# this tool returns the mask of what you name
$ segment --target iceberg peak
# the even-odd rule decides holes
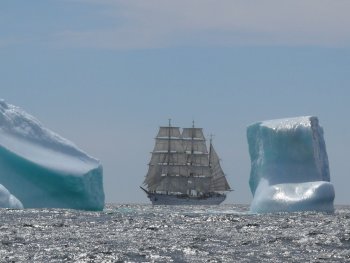
[[[276,130],[297,129],[302,127],[306,128],[311,126],[310,119],[314,118],[318,119],[316,117],[308,116],[303,116],[299,117],[296,117],[280,119],[269,120],[261,122],[261,126],[264,126],[270,128],[274,130]]]
[[[102,166],[100,161],[90,156],[80,149],[73,143],[54,132],[44,127],[37,119],[18,107],[7,103],[3,100],[0,101],[0,184],[2,184],[20,199],[24,207],[55,207],[85,209],[99,210],[103,208],[104,204],[104,197],[102,179]],[[21,184],[21,189],[17,186]]]
[[[72,152],[76,151],[76,147],[73,143],[66,139],[60,136],[56,133],[44,127],[37,119],[20,108],[16,106],[6,103],[3,99],[0,102],[0,129],[4,132],[25,140],[34,142],[45,146],[49,145],[54,148],[65,148],[66,152],[72,151]]]

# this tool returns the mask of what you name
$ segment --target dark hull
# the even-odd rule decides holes
[[[222,194],[214,193],[207,196],[203,196],[199,197],[195,196],[179,195],[163,194],[155,193],[151,193],[144,191],[146,192],[148,197],[154,206],[155,205],[218,205],[222,203],[226,198],[226,195]]]

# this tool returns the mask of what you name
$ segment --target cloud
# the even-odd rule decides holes
[[[247,45],[284,45],[295,46],[306,45],[329,46],[350,46],[350,17],[347,12],[350,8],[350,1],[346,0],[250,0],[158,0],[90,0],[84,1],[76,0],[84,4],[97,5],[105,10],[101,13],[101,19],[105,19],[112,26],[106,26],[84,31],[66,30],[55,35],[55,41],[64,46],[88,47],[116,49],[136,49],[181,46],[224,46]]]

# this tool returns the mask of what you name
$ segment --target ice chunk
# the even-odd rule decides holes
[[[40,122],[33,117],[17,107],[0,100],[0,183],[20,199],[25,208],[38,208],[42,207],[65,208],[83,209],[90,210],[101,210],[104,206],[103,176],[102,167],[99,161],[80,150],[71,142],[61,137],[57,134],[42,126]]]
[[[319,211],[332,212],[333,210],[334,189],[332,184],[328,182],[322,181],[299,183],[288,183],[272,185],[268,185],[268,182],[262,178],[255,193],[254,198],[251,204],[250,210],[255,213],[278,212],[308,211]]]
[[[317,117],[302,117],[273,120],[256,123],[248,127],[247,134],[251,164],[251,171],[249,183],[254,198],[251,205],[251,212],[258,212],[298,211],[313,210],[330,212],[334,210],[333,204],[334,196],[334,190],[333,186],[330,182],[329,166],[325,143],[323,136],[323,129],[319,126]]]
[[[13,208],[22,209],[23,207],[22,203],[14,196],[2,185],[0,183],[0,208]]]

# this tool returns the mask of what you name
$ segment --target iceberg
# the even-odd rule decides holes
[[[23,208],[66,208],[88,210],[100,210],[104,209],[103,169],[100,161],[86,154],[71,142],[46,128],[35,118],[18,107],[8,104],[4,100],[0,100],[0,183],[23,204]]]
[[[318,118],[313,116],[304,116],[300,117],[272,120],[255,123],[251,125],[247,128],[247,135],[251,165],[251,169],[249,183],[253,198],[250,209],[254,213],[284,212],[301,211],[312,211],[334,212],[334,207],[333,203],[335,195],[334,188],[330,181],[330,176],[328,158],[323,133],[323,129],[319,124]]]
[[[23,206],[21,202],[7,190],[4,186],[0,184],[0,208],[8,208],[23,209]]]

